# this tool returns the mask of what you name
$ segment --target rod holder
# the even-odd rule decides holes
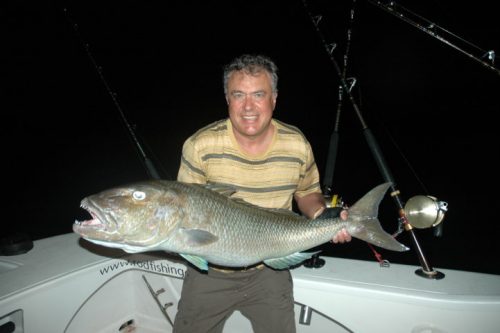
[[[307,305],[301,305],[301,309],[299,319],[299,323],[303,325],[307,325],[309,326],[311,324],[312,308],[311,308]]]

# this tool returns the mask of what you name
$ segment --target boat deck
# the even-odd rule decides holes
[[[136,332],[169,332],[170,326],[166,320],[174,317],[185,270],[184,261],[175,255],[158,252],[131,255],[121,251],[97,246],[81,239],[75,234],[66,234],[36,241],[33,249],[26,254],[0,257],[0,325],[22,325],[22,332],[34,333],[53,332],[119,332],[118,328],[131,323]],[[318,269],[300,267],[292,270],[298,332],[462,332],[495,332],[500,325],[500,276],[480,273],[437,269],[446,275],[443,279],[424,278],[416,274],[417,266],[393,264],[383,268],[376,262],[325,257],[326,265]],[[251,332],[251,325],[241,314],[235,313],[225,326],[232,332]],[[162,312],[147,285],[156,292],[160,291],[160,304],[173,304]],[[106,315],[95,316],[99,308],[106,309]]]

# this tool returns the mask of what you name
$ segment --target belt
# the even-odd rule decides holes
[[[210,268],[218,272],[226,273],[245,272],[256,270],[260,270],[264,268],[265,265],[262,263],[260,263],[252,266],[242,267],[235,267],[237,268],[226,267],[210,266]]]

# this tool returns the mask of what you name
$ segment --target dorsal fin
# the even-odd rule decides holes
[[[232,186],[215,183],[209,183],[204,185],[202,185],[206,188],[225,196],[230,197],[236,192],[236,189]]]
[[[288,209],[280,208],[268,208],[257,206],[253,204],[248,202],[241,198],[232,197],[233,194],[236,193],[236,188],[232,186],[218,183],[209,183],[201,186],[205,186],[204,187],[227,197],[236,202],[246,205],[250,207],[254,207],[262,210],[266,210],[272,213],[275,213],[279,215],[286,214],[292,217],[297,217],[302,215]]]

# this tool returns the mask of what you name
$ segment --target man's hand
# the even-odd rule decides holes
[[[332,242],[336,244],[339,243],[341,243],[350,242],[352,238],[351,237],[351,236],[345,228],[343,228],[333,237]]]
[[[348,217],[348,209],[341,207],[333,207],[331,208],[327,208],[316,218],[319,219],[339,218],[345,221]],[[336,244],[340,243],[351,242],[351,236],[345,228],[343,228],[333,237],[331,241]]]

